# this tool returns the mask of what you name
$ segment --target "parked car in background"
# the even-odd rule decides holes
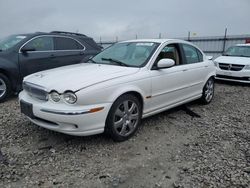
[[[24,78],[23,86],[24,90],[19,95],[21,110],[32,122],[42,127],[67,134],[81,136],[91,135],[105,132],[111,136],[115,141],[123,141],[131,137],[137,130],[142,118],[150,116],[168,109],[200,98],[206,104],[210,103],[214,95],[214,85],[215,67],[212,61],[208,60],[202,51],[190,43],[181,40],[159,39],[154,39],[150,40],[134,40],[117,43],[101,52],[86,63],[54,69],[33,74]]]
[[[64,32],[60,31],[52,31],[54,32],[46,33],[39,32],[28,34],[12,35],[7,37],[0,41],[0,102],[6,99],[11,92],[15,92],[20,90],[23,78],[28,75],[36,72],[57,67],[79,63],[83,59],[87,59],[92,56],[95,55],[101,51],[101,48],[95,43],[93,39],[85,35],[77,33]]]
[[[238,45],[230,47],[223,55],[215,59],[214,62],[216,66],[217,71],[216,72],[216,79],[222,80],[233,81],[239,82],[250,83],[250,44],[238,44]]]

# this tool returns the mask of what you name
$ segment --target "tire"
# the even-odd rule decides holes
[[[11,92],[11,85],[9,80],[8,77],[7,78],[4,74],[0,73],[0,103],[5,101],[7,99]]]
[[[106,121],[105,132],[107,134],[115,141],[119,142],[127,140],[135,134],[141,122],[142,112],[142,105],[139,101],[138,98],[133,95],[129,94],[125,94],[125,95],[120,96],[113,104],[110,110]]]
[[[212,77],[210,78],[209,78],[205,85],[203,89],[202,97],[201,98],[201,102],[204,104],[209,104],[212,100],[214,96],[214,78]]]

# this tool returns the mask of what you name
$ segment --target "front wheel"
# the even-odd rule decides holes
[[[10,82],[9,80],[4,74],[0,73],[0,102],[1,102],[5,101],[8,96],[9,96],[11,88],[10,86]]]
[[[106,121],[106,125],[105,130],[107,134],[109,134],[114,141],[124,141],[128,139],[135,134],[141,121],[142,111],[142,106],[139,101],[135,96],[128,94],[124,95],[123,95],[116,100],[112,106],[109,113]]]
[[[214,78],[210,78],[206,83],[203,89],[203,91],[202,95],[201,100],[203,104],[209,104],[212,100],[214,96]]]

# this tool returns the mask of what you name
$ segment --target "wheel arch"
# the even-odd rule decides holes
[[[204,84],[205,83],[211,78],[213,78],[215,81],[215,77],[216,75],[212,73],[210,74],[206,77]]]
[[[129,94],[134,96],[138,99],[142,106],[141,105],[143,111],[144,103],[143,96],[141,95],[142,94],[136,91],[129,91],[127,92],[126,92],[122,94],[118,97],[116,98],[120,98],[119,97],[124,95]]]
[[[0,73],[7,77],[11,85],[11,88],[14,89],[15,89],[15,86],[14,81],[11,76],[11,73],[2,68],[0,68]]]
[[[0,73],[4,74],[7,78],[8,76],[8,79],[10,79],[10,75],[9,75],[8,71],[7,71],[4,69],[0,68]]]
[[[144,96],[143,92],[138,89],[132,88],[134,89],[130,88],[132,89],[122,90],[119,92],[114,92],[116,93],[112,96],[113,100],[112,101],[114,102],[120,97],[124,95],[129,94],[134,96],[138,99],[141,104],[142,110],[143,112],[144,106],[144,99],[143,95]]]

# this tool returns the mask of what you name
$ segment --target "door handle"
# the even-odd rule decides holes
[[[183,72],[188,71],[188,69],[184,69],[182,70]]]

